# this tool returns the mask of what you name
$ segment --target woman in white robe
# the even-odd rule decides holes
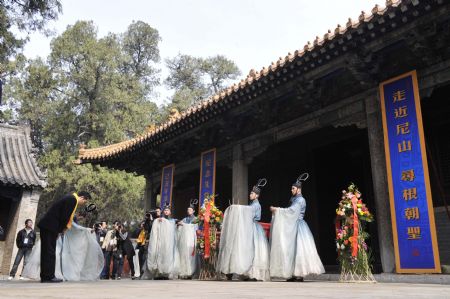
[[[166,207],[163,212],[167,218],[159,218],[154,221],[152,227],[149,240],[147,263],[148,272],[145,278],[153,278],[174,279],[178,277],[178,260],[177,247],[176,224],[175,219],[170,218],[170,208]]]
[[[228,277],[233,274],[241,275],[242,278],[247,279],[264,281],[269,280],[269,251],[268,242],[264,230],[258,222],[261,217],[261,207],[258,200],[261,191],[260,188],[264,186],[268,182],[265,179],[258,181],[257,186],[254,186],[250,195],[251,204],[249,206],[237,205],[232,205],[226,209],[222,228],[217,271],[228,275]]]
[[[303,281],[303,277],[309,274],[320,274],[325,272],[323,265],[317,252],[313,236],[304,218],[306,207],[306,201],[301,194],[302,182],[308,178],[308,174],[302,174],[293,185],[291,189],[292,193],[291,204],[290,208],[280,208],[270,207],[273,214],[271,229],[270,272],[270,278],[281,278],[290,281],[294,281],[298,280]]]
[[[192,278],[197,269],[197,257],[195,252],[196,240],[197,242],[196,236],[197,224],[194,224],[196,218],[194,214],[195,207],[191,199],[191,205],[187,208],[188,216],[178,223],[177,232],[177,251],[179,263],[179,276],[185,278]]]
[[[90,228],[83,227],[73,222],[72,227],[57,239],[56,248],[56,255],[55,277],[67,281],[87,281],[99,279],[100,274],[104,266],[104,258],[101,248],[96,239],[96,236]],[[35,280],[40,280],[40,240],[34,247],[29,260],[22,274],[23,277],[29,278]]]

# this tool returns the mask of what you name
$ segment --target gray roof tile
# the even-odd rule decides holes
[[[45,188],[47,185],[46,176],[39,168],[33,153],[33,149],[30,137],[30,131],[28,127],[22,126],[17,126],[5,124],[0,124],[0,183],[7,185],[18,185],[24,187],[38,187]]]

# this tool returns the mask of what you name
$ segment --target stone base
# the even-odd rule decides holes
[[[385,283],[403,283],[426,284],[450,284],[450,275],[446,274],[403,274],[385,273],[380,274],[374,274],[376,282]],[[311,275],[306,277],[305,280],[328,281],[339,281],[340,277],[340,274],[323,274],[319,275]]]

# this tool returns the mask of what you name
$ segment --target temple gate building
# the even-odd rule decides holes
[[[362,13],[357,20],[349,19],[347,24],[338,27],[259,71],[251,70],[245,79],[192,107],[145,135],[119,143],[92,149],[80,148],[78,163],[92,163],[145,176],[146,186],[145,199],[147,208],[153,207],[161,188],[161,171],[164,166],[174,164],[172,207],[176,217],[182,217],[192,198],[199,198],[200,153],[216,148],[216,168],[215,191],[218,195],[217,205],[224,210],[231,201],[246,204],[250,187],[261,177],[267,178],[268,184],[261,194],[262,222],[270,222],[269,206],[289,206],[290,186],[300,173],[307,171],[311,175],[303,190],[307,203],[306,219],[313,233],[320,256],[328,272],[337,269],[334,223],[336,206],[343,190],[352,182],[358,185],[368,206],[377,218],[369,227],[370,244],[374,254],[376,271],[395,272],[394,246],[379,87],[380,82],[414,70],[417,74],[427,154],[440,259],[441,264],[450,265],[450,216],[445,204],[450,201],[450,59],[450,3],[446,1],[403,0],[399,1],[386,1],[386,7],[375,6],[370,13]]]
[[[5,124],[0,124],[0,224],[3,228],[5,233],[3,238],[0,238],[0,273],[8,275],[17,253],[16,238],[18,231],[24,228],[26,219],[31,219],[35,222],[39,199],[43,189],[47,186],[46,175],[39,168],[34,157],[34,151],[30,137],[30,128],[28,127]],[[19,266],[19,275],[22,268]]]

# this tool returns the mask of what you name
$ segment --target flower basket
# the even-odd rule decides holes
[[[365,241],[369,238],[369,234],[365,231],[366,223],[372,222],[374,218],[362,200],[361,194],[355,185],[351,184],[348,189],[342,191],[342,198],[336,210],[337,217],[336,220],[336,244],[339,262],[341,270],[340,282],[376,282],[372,273],[370,263],[370,251]]]
[[[216,269],[219,247],[221,225],[223,221],[223,212],[215,206],[214,199],[214,195],[205,198],[204,205],[200,210],[199,215],[195,223],[198,223],[196,251],[200,258],[200,271],[199,280],[217,280],[218,276]]]

